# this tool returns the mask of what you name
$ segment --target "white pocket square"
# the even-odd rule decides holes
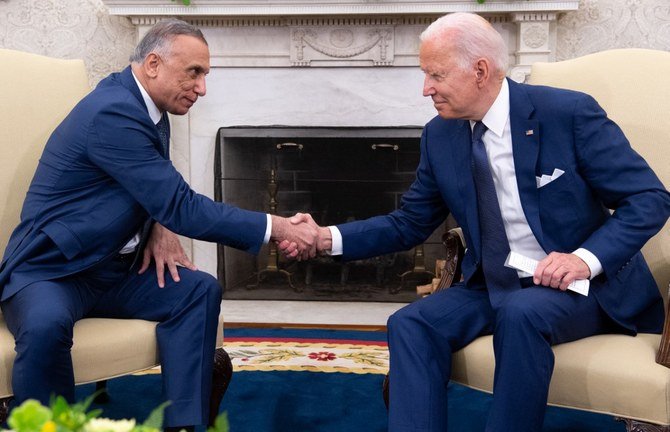
[[[564,174],[564,171],[557,168],[555,168],[551,176],[544,174],[541,176],[536,176],[537,189],[547,185],[548,184],[557,179],[562,175]]]

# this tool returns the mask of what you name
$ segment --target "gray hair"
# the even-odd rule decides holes
[[[161,56],[165,57],[169,56],[172,40],[179,35],[187,35],[197,38],[207,45],[207,43],[202,32],[194,26],[184,21],[175,18],[171,18],[159,22],[150,29],[138,44],[130,57],[129,61],[135,63],[142,63],[151,52],[155,52]]]
[[[438,19],[422,32],[419,39],[423,42],[429,39],[437,39],[450,44],[457,52],[456,64],[463,69],[468,68],[480,58],[487,58],[499,72],[506,73],[509,61],[508,51],[502,36],[491,25],[487,20],[478,15],[471,13],[452,13]]]

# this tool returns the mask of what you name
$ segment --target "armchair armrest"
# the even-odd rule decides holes
[[[447,231],[442,237],[442,242],[446,250],[446,259],[443,271],[442,271],[440,280],[435,290],[436,291],[448,288],[455,282],[461,281],[461,263],[465,250],[465,242],[463,238],[461,228],[454,228]]]
[[[670,321],[668,318],[670,315],[670,302],[666,308],[666,313],[664,326],[662,335],[658,350],[656,356],[656,363],[664,366],[670,368]],[[670,291],[670,285],[669,288]]]

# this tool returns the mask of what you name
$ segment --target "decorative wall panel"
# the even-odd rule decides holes
[[[85,61],[89,74],[91,85],[95,85],[104,76],[127,65],[129,56],[136,42],[137,34],[136,28],[127,18],[109,15],[107,9],[100,0],[10,0],[0,2],[0,47],[19,50],[59,58],[81,58]]]
[[[666,0],[581,0],[579,10],[567,13],[560,18],[558,22],[557,34],[558,40],[556,55],[556,60],[564,60],[612,48],[646,48],[670,51],[670,2]]]

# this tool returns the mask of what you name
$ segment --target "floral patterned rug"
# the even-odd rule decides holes
[[[386,374],[388,370],[389,355],[386,342],[378,341],[360,340],[314,339],[258,337],[232,337],[227,334],[224,343],[224,347],[230,356],[235,371],[297,371],[334,372],[364,374]]]

